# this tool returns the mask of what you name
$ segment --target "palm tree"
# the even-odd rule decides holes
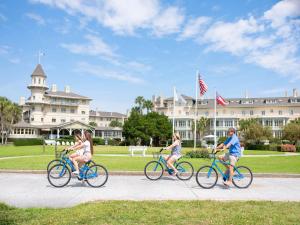
[[[135,104],[137,104],[137,106],[139,109],[140,114],[142,114],[142,112],[144,108],[144,104],[145,100],[143,96],[138,96],[135,100]]]
[[[143,108],[145,108],[148,114],[151,110],[152,112],[152,110],[154,106],[151,100],[145,100],[143,104]]]
[[[8,123],[7,124],[6,130],[5,143],[6,145],[8,136],[9,135],[13,126],[13,124],[17,123],[21,118],[22,114],[22,110],[20,106],[18,104],[9,102],[11,103],[7,106],[6,113],[5,113],[7,118],[6,119]]]
[[[7,98],[3,97],[0,97],[0,118],[1,134],[1,144],[4,144],[4,139],[5,127],[7,112],[6,112],[7,110],[8,105],[9,107],[10,102]]]
[[[202,137],[207,129],[209,124],[209,119],[204,117],[201,117],[200,119],[196,121],[196,134],[199,134],[200,138],[201,140],[202,138]],[[193,132],[195,127],[195,123],[193,120],[192,127]]]

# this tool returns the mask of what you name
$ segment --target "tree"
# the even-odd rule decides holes
[[[295,144],[299,139],[300,141],[300,123],[295,122],[291,122],[284,126],[283,131],[283,138],[292,142]]]
[[[122,126],[122,123],[116,120],[112,120],[114,121],[111,121],[109,126],[112,127],[118,127],[122,128],[123,124]]]
[[[196,121],[196,132],[200,137],[200,139],[202,139],[204,135],[207,130],[209,123],[209,118],[203,117],[200,118],[200,119]],[[195,123],[193,120],[192,127],[193,132],[195,128]]]
[[[142,113],[144,108],[144,104],[145,100],[143,96],[138,96],[135,100],[135,104],[137,104],[137,108],[139,111],[141,115]]]
[[[143,104],[143,108],[146,109],[147,114],[148,113],[152,111],[154,105],[153,104],[151,100],[144,100]]]
[[[265,127],[259,123],[258,122],[256,123],[251,123],[243,133],[243,136],[246,141],[253,141],[256,143],[258,143],[263,140],[270,140],[272,137],[272,132],[270,128],[271,127]]]
[[[97,127],[98,126],[96,122],[92,121],[88,123],[90,124],[89,125],[93,127]]]
[[[172,133],[172,127],[167,116],[155,112],[151,112],[145,115],[141,115],[138,111],[132,110],[129,118],[125,122],[123,126],[123,132],[127,142],[130,144],[137,144],[140,139],[141,143],[146,145],[149,144],[150,138],[153,138],[153,145],[157,146],[161,144],[162,141],[166,141],[171,137]]]
[[[0,113],[1,139],[1,144],[3,144],[7,142],[7,138],[12,128],[13,124],[18,122],[20,120],[22,113],[22,109],[16,104],[4,97],[0,97]]]

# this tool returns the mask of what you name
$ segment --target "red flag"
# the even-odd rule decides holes
[[[200,96],[204,95],[205,93],[208,89],[208,87],[204,81],[201,77],[199,73],[198,78],[200,90]]]
[[[226,100],[221,96],[217,93],[216,94],[216,98],[217,104],[219,104],[223,106],[225,106],[229,104],[230,103],[226,102]]]

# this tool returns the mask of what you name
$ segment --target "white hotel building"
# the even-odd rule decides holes
[[[93,99],[71,92],[69,85],[65,87],[64,91],[59,91],[54,83],[49,91],[46,81],[47,77],[41,65],[39,63],[31,75],[31,83],[27,86],[31,93],[30,97],[26,101],[24,97],[20,97],[20,104],[23,110],[22,121],[14,125],[14,128],[10,134],[10,138],[35,138],[43,136],[47,138],[58,138],[65,135],[72,135],[76,132],[83,132],[84,130],[88,130],[92,131],[93,135],[97,137],[108,138],[118,138],[122,139],[122,129],[109,127],[110,121],[117,120],[123,123],[127,115],[111,112],[97,112],[90,110],[90,102]],[[93,121],[97,123],[97,127],[90,126],[89,122]]]
[[[300,117],[300,97],[299,97],[296,89],[294,89],[292,96],[279,97],[243,98],[234,98],[226,99],[229,104],[224,107],[217,105],[217,120],[216,124],[218,137],[226,136],[228,127],[234,127],[238,129],[240,119],[258,118],[262,125],[271,127],[274,137],[282,137],[282,127],[291,120]],[[193,134],[192,126],[195,116],[195,110],[196,102],[194,98],[182,95],[182,96],[186,101],[186,103],[178,102],[176,104],[174,116],[175,116],[175,130],[179,132],[183,140],[193,140]],[[198,110],[197,119],[204,117],[209,118],[210,120],[207,134],[214,134],[214,99],[205,99],[203,100],[198,100]],[[154,111],[158,112],[167,116],[171,119],[173,118],[173,98],[164,98],[161,96],[153,96]]]

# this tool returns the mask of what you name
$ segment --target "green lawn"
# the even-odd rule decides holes
[[[7,146],[0,146],[0,157],[16,156],[35,155],[47,155],[51,154],[54,155],[54,146],[47,146],[45,147],[45,151],[43,151],[43,146],[17,146],[9,145]],[[128,149],[128,147],[124,146],[95,146],[95,154],[129,154]],[[249,154],[253,155],[270,154],[282,154],[282,152],[272,151],[249,150],[248,150],[245,150],[244,153],[245,155],[249,155]],[[158,152],[160,148],[156,148],[155,147],[151,148],[148,148],[147,154],[151,154],[155,152]],[[191,151],[194,149],[192,148],[183,148],[183,153],[186,153],[187,151]],[[57,149],[61,150],[64,148],[60,145]]]
[[[300,173],[300,156],[284,157],[279,156],[277,157],[272,157],[264,158],[260,157],[250,158],[241,158],[238,164],[247,166],[251,168],[253,172],[258,173]],[[148,161],[153,160],[153,158],[145,157],[136,157],[120,156],[116,157],[108,156],[94,156],[93,159],[95,161],[106,166],[109,171],[143,171],[144,167]],[[33,169],[40,170],[44,170],[50,160],[55,158],[52,156],[38,156],[34,157],[22,158],[13,159],[15,158],[0,160],[0,169],[23,169],[28,170]],[[191,162],[196,170],[197,170],[200,166],[210,164],[210,159],[183,159]]]
[[[49,224],[53,225],[76,224],[114,224],[118,225],[151,224],[174,224],[188,225],[199,224],[208,225],[212,224],[257,225],[280,225],[299,224],[300,218],[300,203],[292,202],[237,201],[231,202],[207,201],[117,201],[105,201],[83,204],[72,208],[56,209],[42,209],[36,208],[22,209],[10,207],[0,203],[0,224],[11,225],[9,224],[31,225],[40,224],[38,225]]]

